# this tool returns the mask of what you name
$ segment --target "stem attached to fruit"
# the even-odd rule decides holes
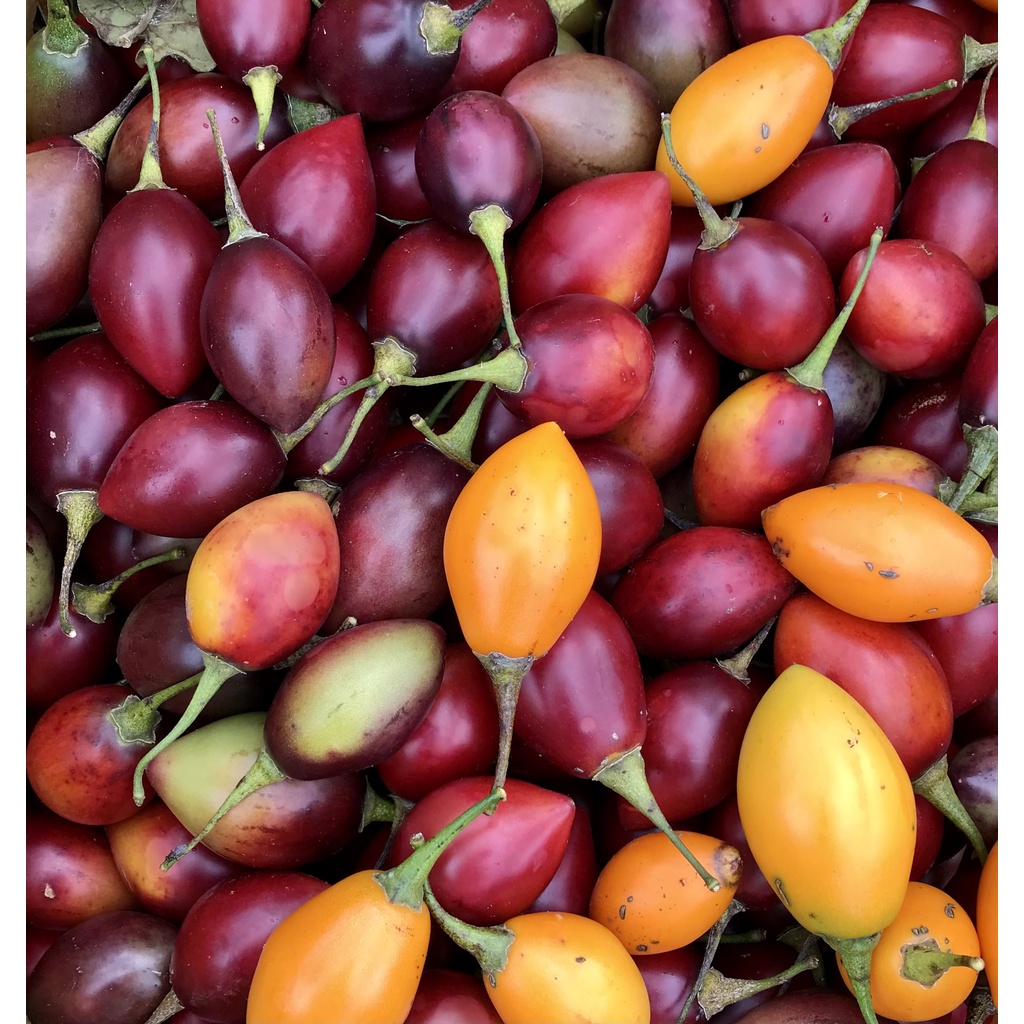
[[[67,519],[67,542],[61,575],[58,602],[59,620],[63,633],[72,639],[78,634],[70,622],[69,613],[71,577],[86,538],[92,527],[105,516],[99,508],[97,499],[98,491],[85,489],[58,491],[56,508]]]
[[[533,655],[512,658],[496,652],[484,655],[474,652],[490,677],[497,701],[499,717],[499,743],[494,782],[495,788],[504,786],[510,758],[513,724],[522,680],[535,659]]]
[[[245,212],[235,180],[227,158],[214,109],[207,109],[206,113],[216,146],[225,185],[225,206],[229,234],[225,246],[253,238],[269,237],[264,233],[256,230]]]
[[[256,141],[256,149],[262,152],[265,148],[264,139],[273,108],[276,86],[283,79],[276,64],[251,68],[241,80],[252,93],[258,116],[258,129]]]

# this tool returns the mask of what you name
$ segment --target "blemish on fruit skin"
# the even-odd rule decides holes
[[[626,913],[626,905],[620,905],[618,913],[620,920],[624,920]]]

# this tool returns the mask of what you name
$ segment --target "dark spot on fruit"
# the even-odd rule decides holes
[[[878,574],[883,578],[888,579],[895,579],[899,577],[898,573],[892,570],[879,570]]]
[[[586,958],[582,956],[580,956],[575,958],[577,963],[584,963],[586,962]]]
[[[874,567],[873,568],[873,563],[869,561],[865,561],[864,563],[866,567],[869,571],[873,571]]]

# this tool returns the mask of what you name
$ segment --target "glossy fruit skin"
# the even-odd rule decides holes
[[[514,1020],[529,1024],[540,1024],[552,1020],[584,1020],[600,1024],[649,1024],[650,1002],[638,968],[619,941],[607,928],[588,918],[554,911],[519,915],[504,923],[514,936],[506,967],[494,976],[495,984],[487,984],[487,992],[503,1020]]]
[[[239,181],[239,192],[244,208],[254,227],[285,244],[311,268],[329,295],[333,295],[352,279],[369,253],[376,224],[376,210],[374,180],[361,120],[350,113],[287,138],[262,157]]]
[[[671,138],[679,163],[713,205],[735,202],[770,183],[786,169],[805,147],[827,107],[834,78],[826,60],[802,36],[784,35],[761,40],[730,52],[699,75],[682,93],[671,110]],[[673,204],[694,206],[692,192],[670,166],[664,140],[660,141],[655,168],[669,176]]]
[[[998,1008],[998,841],[991,846],[980,876],[977,895],[976,924],[981,947],[981,953],[985,961],[985,973],[994,1003]]]
[[[952,1011],[967,999],[977,980],[977,971],[967,966],[950,966],[937,978],[914,980],[903,973],[905,951],[918,947],[962,956],[979,957],[981,952],[978,934],[966,911],[943,890],[921,882],[911,881],[904,901],[895,919],[884,929],[871,961],[871,1003],[878,1013],[906,1022],[926,1021]],[[840,961],[839,971],[850,988],[845,971]]]
[[[840,686],[811,669],[795,664],[778,676],[754,711],[741,748],[737,777],[737,797],[742,825],[755,860],[791,914],[811,932],[835,939],[851,939],[873,935],[895,919],[905,895],[915,848],[916,808],[910,780],[893,747],[872,718]]]
[[[797,586],[795,579],[780,567],[763,535],[731,527],[699,526],[658,542],[637,559],[621,577],[612,594],[611,603],[627,623],[640,654],[657,658],[684,659],[715,657],[727,653],[751,638],[779,609]]]
[[[314,410],[328,382],[336,351],[333,309],[327,291],[309,266],[281,241],[260,234],[231,243],[220,250],[207,279],[200,306],[200,325],[203,347],[212,370],[228,392],[240,405],[283,434],[299,428]]]
[[[655,954],[681,948],[695,941],[717,921],[733,897],[742,871],[740,856],[736,849],[713,837],[690,831],[678,831],[679,838],[720,884],[719,891],[712,893],[691,866],[678,864],[678,850],[663,833],[657,832],[637,837],[618,850],[602,868],[595,883],[589,906],[589,916],[613,932],[631,955]]]
[[[845,612],[878,622],[910,622],[966,613],[983,603],[983,589],[992,572],[992,551],[981,533],[937,499],[914,488],[868,482],[826,485],[801,491],[764,510],[764,531],[780,563],[812,592]]]
[[[311,492],[293,491],[269,495],[248,504],[227,516],[205,536],[192,561],[186,591],[186,607],[190,631],[199,647],[249,671],[270,667],[294,651],[314,634],[329,610],[337,588],[340,553],[333,519],[325,499]]]
[[[132,528],[158,536],[202,538],[229,514],[272,491],[282,479],[286,457],[270,429],[252,413],[229,401],[183,401],[160,410],[137,427],[111,463],[98,492],[100,510]]]
[[[93,154],[80,145],[73,145],[26,154],[26,335],[31,336],[54,324],[70,312],[85,294],[88,283],[89,255],[102,222],[103,167]]]
[[[286,1024],[335,1018],[339,1007],[344,1007],[346,1020],[368,1024],[403,1023],[409,1011],[425,964],[431,926],[431,915],[423,903],[416,909],[390,902],[372,870],[361,870],[345,877],[292,912],[274,929],[264,946],[249,991],[245,1024]]]
[[[222,0],[198,0],[196,7],[197,23],[205,43],[219,70],[240,82],[252,68],[273,65],[283,75],[301,59],[312,11],[303,0],[274,1],[254,4],[245,0],[226,3]]]
[[[196,205],[177,192],[164,188],[150,188],[125,195],[107,214],[96,237],[89,263],[89,290],[96,315],[112,344],[138,373],[167,398],[180,398],[208,367],[200,333],[199,309],[205,283],[221,246],[220,235]]]
[[[508,441],[476,470],[456,500],[445,529],[443,556],[450,593],[466,640],[478,656],[497,652],[512,658],[529,656],[540,657],[551,647],[591,589],[601,550],[600,510],[591,480],[558,425],[548,421]]]

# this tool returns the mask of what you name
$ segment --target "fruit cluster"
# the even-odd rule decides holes
[[[997,0],[202,0],[29,0],[27,34],[27,1016],[31,1024],[308,1024],[500,1022],[990,1024],[997,1011],[997,114]]]

